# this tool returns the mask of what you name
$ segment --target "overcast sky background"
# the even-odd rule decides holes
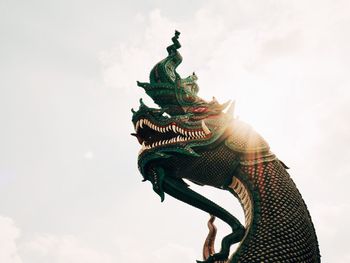
[[[290,172],[309,208],[317,231],[323,262],[350,263],[349,243],[350,201],[349,193],[350,177],[350,2],[346,0],[280,1],[112,1],[43,1],[14,1],[0,0],[0,263],[91,263],[136,262],[157,263],[193,262],[201,257],[202,245],[206,235],[208,215],[168,196],[162,204],[149,183],[142,183],[136,164],[139,146],[134,138],[129,135],[132,131],[130,108],[137,108],[139,98],[143,97],[147,104],[153,105],[141,89],[136,86],[136,80],[148,82],[148,75],[153,65],[166,56],[166,50],[175,29],[180,30],[181,53],[184,59],[179,71],[183,77],[195,71],[199,78],[200,96],[210,100],[212,95],[222,102],[231,99],[236,100],[236,115],[253,126],[269,142],[273,152],[291,168]],[[230,194],[204,187],[193,187],[215,200],[243,220],[239,205]],[[229,229],[218,222],[220,237]]]

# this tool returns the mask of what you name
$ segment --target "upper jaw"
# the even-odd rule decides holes
[[[135,132],[138,133],[139,131],[145,127],[147,127],[153,130],[154,131],[161,133],[166,133],[167,131],[171,131],[173,132],[181,135],[194,137],[195,136],[205,136],[210,134],[210,131],[203,119],[200,124],[201,126],[196,128],[186,127],[176,122],[169,122],[165,124],[157,124],[149,119],[145,118],[141,118],[135,122]]]
[[[211,132],[203,120],[196,125],[196,127],[186,127],[185,124],[180,124],[177,122],[169,122],[165,124],[157,124],[153,121],[149,119],[145,118],[139,118],[135,123],[135,133],[134,135],[138,138],[139,142],[142,146],[140,154],[146,150],[149,150],[154,148],[159,147],[177,144],[185,143],[189,141],[200,140],[204,140],[210,138],[212,134]]]

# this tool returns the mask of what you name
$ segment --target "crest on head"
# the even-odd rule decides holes
[[[180,33],[175,30],[175,34],[172,38],[172,45],[168,46],[167,51],[168,55],[154,66],[150,73],[149,82],[137,82],[138,86],[142,87],[145,91],[160,108],[151,108],[145,105],[141,99],[138,111],[132,110],[132,121],[136,132],[132,134],[136,137],[141,145],[138,162],[141,173],[144,174],[144,168],[150,162],[160,159],[164,159],[174,155],[199,156],[194,149],[212,144],[222,137],[230,125],[233,119],[232,114],[229,110],[225,112],[223,110],[231,103],[229,102],[220,105],[214,97],[212,101],[208,102],[198,96],[199,87],[196,82],[198,78],[194,73],[184,79],[175,71],[182,61],[182,57],[178,50],[181,46],[178,40]],[[232,103],[230,108],[233,109]]]
[[[211,111],[217,113],[224,109],[228,105],[226,104],[221,105],[214,99],[209,103],[197,96],[199,88],[196,82],[198,78],[194,72],[189,76],[182,79],[175,69],[182,63],[182,57],[178,50],[182,46],[178,40],[180,32],[176,31],[172,39],[173,44],[167,47],[168,56],[156,64],[153,68],[150,73],[149,83],[137,81],[137,85],[143,88],[156,104],[160,106],[166,112],[171,115],[179,115],[188,113],[199,114]]]

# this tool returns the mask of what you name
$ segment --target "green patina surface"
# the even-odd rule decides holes
[[[248,125],[233,117],[234,104],[229,102],[222,104],[218,103],[214,97],[212,101],[206,101],[198,96],[199,87],[196,82],[198,76],[194,74],[182,79],[175,69],[182,63],[182,58],[178,50],[181,46],[178,40],[180,34],[177,30],[172,40],[173,44],[167,47],[168,56],[155,65],[150,74],[149,82],[137,82],[160,108],[150,108],[141,101],[138,111],[132,110],[132,119],[135,129],[134,135],[142,146],[138,158],[138,167],[145,181],[151,181],[154,190],[164,201],[165,193],[200,209],[226,222],[233,230],[221,240],[221,249],[216,254],[213,250],[213,242],[204,244],[203,252],[204,262],[320,262],[320,258],[316,234],[307,208],[298,190],[286,170],[286,166],[273,154],[265,140]],[[222,207],[203,196],[190,189],[183,179],[186,179],[200,185],[209,185],[231,193],[241,202],[245,215],[244,224]],[[230,246],[235,243],[239,243],[237,250],[230,255]]]

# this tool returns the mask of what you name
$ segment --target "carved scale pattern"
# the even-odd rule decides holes
[[[248,263],[275,262],[294,262],[315,263],[320,262],[318,245],[313,225],[306,206],[301,196],[294,183],[280,162],[278,160],[274,161],[250,166],[241,166],[241,169],[247,177],[247,179],[253,186],[260,198],[260,203],[254,205],[259,207],[260,214],[252,222],[255,228],[250,234],[253,238],[247,238],[237,252],[238,258],[233,258],[230,262]]]

